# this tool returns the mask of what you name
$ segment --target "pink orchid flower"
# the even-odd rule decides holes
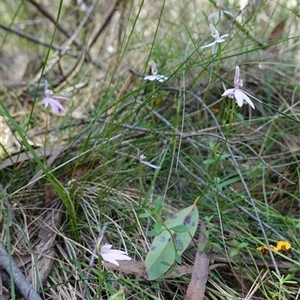
[[[156,65],[156,63],[154,62],[151,67],[151,75],[148,75],[144,77],[144,80],[152,81],[156,80],[160,82],[163,82],[167,80],[169,78],[167,77],[166,76],[157,74],[158,73]]]
[[[115,265],[119,266],[119,263],[116,261],[119,260],[131,260],[131,259],[127,254],[127,252],[119,250],[111,249],[112,245],[106,243],[101,247],[100,254],[103,260],[111,263]]]
[[[140,162],[140,163],[150,167],[154,169],[160,169],[160,167],[150,163],[150,162],[145,161],[146,157],[145,155],[141,154],[141,156],[140,154],[138,158]]]
[[[207,48],[208,47],[212,47],[212,54],[215,54],[217,49],[217,45],[220,43],[224,42],[225,40],[224,38],[228,36],[228,34],[222,35],[220,38],[218,30],[211,24],[209,24],[209,25],[211,32],[212,37],[214,37],[215,41],[207,45],[201,47],[201,49]]]
[[[58,115],[60,111],[65,111],[64,107],[62,105],[58,100],[62,100],[61,99],[65,100],[69,100],[68,98],[60,96],[51,96],[53,95],[53,91],[49,89],[48,88],[48,84],[47,80],[45,80],[45,84],[44,91],[45,96],[43,99],[44,104],[47,109],[48,105],[49,105],[52,107],[54,114]]]
[[[255,109],[255,107],[253,103],[247,95],[240,87],[243,86],[243,81],[244,80],[240,79],[240,71],[239,66],[236,66],[236,69],[234,79],[234,88],[225,90],[225,92],[221,95],[223,96],[227,96],[231,98],[235,98],[239,107],[243,106],[244,100],[254,109]]]

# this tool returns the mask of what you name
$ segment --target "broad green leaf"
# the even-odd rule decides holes
[[[196,231],[198,225],[199,219],[199,215],[197,207],[198,206],[192,205],[180,211],[179,212],[165,222],[165,227],[168,228],[172,228],[177,226],[182,225],[186,226],[188,230],[186,232],[174,233],[173,234],[173,238],[176,244],[177,245],[181,245],[180,247],[176,247],[177,249],[177,254],[181,255],[188,246],[190,243]]]
[[[153,241],[149,252],[146,258],[145,263],[146,269],[145,278],[149,280],[153,280],[158,278],[162,276],[170,267],[174,263],[175,257],[175,250],[171,235],[166,229],[161,234],[155,237]]]
[[[145,213],[143,213],[139,215],[139,218],[147,218],[151,217],[151,214],[147,212]]]
[[[162,276],[175,262],[175,255],[181,255],[190,243],[196,231],[198,225],[199,215],[198,210],[196,205],[192,205],[178,212],[172,217],[165,222],[164,226],[166,229],[154,238],[152,245],[145,261],[146,271],[145,279],[153,280]],[[179,232],[175,232],[172,228],[179,229]]]
[[[154,236],[158,236],[163,230],[163,226],[161,221],[159,219],[154,225],[154,229],[148,232],[148,235],[149,237]]]

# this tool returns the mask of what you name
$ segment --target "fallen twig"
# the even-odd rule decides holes
[[[11,277],[13,277],[15,283],[19,290],[26,299],[35,300],[42,300],[40,296],[35,291],[32,286],[27,280],[21,271],[15,264],[12,259],[8,254],[2,244],[0,244],[0,266],[5,269],[8,274],[11,274]]]

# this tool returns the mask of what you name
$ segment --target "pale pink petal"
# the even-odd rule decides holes
[[[215,54],[217,49],[217,44],[226,41],[223,39],[229,35],[227,34],[220,37],[219,34],[218,30],[213,26],[215,25],[210,24],[209,25],[211,32],[211,33],[215,40],[211,43],[207,45],[201,47],[200,49],[209,48],[207,47],[212,47],[212,53]]]
[[[218,11],[212,13],[208,16],[208,20],[211,20],[209,19],[213,18],[215,19],[215,23],[217,23],[220,18],[221,16],[222,18],[223,12],[222,10],[218,10]]]
[[[48,89],[44,91],[46,92],[44,93],[46,97],[49,97],[53,95],[53,91]]]
[[[49,99],[49,97],[45,97],[43,100],[45,108],[47,108],[50,102]]]
[[[225,42],[225,39],[221,38],[220,37],[217,41],[216,39],[216,43],[220,43]]]
[[[163,75],[148,75],[144,77],[144,80],[146,80],[152,81],[156,80],[160,82],[163,82],[167,80],[169,78]]]
[[[240,108],[243,104],[243,100],[244,102],[245,95],[242,90],[238,89],[235,89],[235,90],[234,94],[238,105]]]
[[[160,169],[160,167],[150,163],[150,162],[145,161],[143,160],[147,157],[145,155],[141,154],[139,157],[139,159],[140,163],[141,163],[150,167],[154,169]]]
[[[151,75],[148,75],[143,78],[145,80],[153,81],[156,80],[160,82],[163,82],[167,80],[169,78],[167,77],[166,76],[157,74],[158,73],[156,64],[154,61],[151,67]]]
[[[158,76],[154,75],[147,75],[149,76],[145,76],[144,79],[145,80],[153,81],[157,79],[155,78]]]
[[[231,98],[235,97],[234,96],[235,89],[231,88],[233,89],[228,89],[225,91],[224,92],[222,95],[223,96],[227,96]]]
[[[221,9],[223,6],[223,1],[221,0],[217,1],[216,4],[217,8]]]
[[[117,259],[115,259],[108,254],[103,254],[101,255],[103,260],[111,263],[115,265],[119,266],[119,263],[115,260]]]
[[[107,261],[118,266],[119,266],[119,262],[118,264],[117,260],[131,260],[131,259],[127,254],[125,251],[111,249],[112,245],[106,244],[105,244],[101,247],[100,254],[101,256],[104,261]]]
[[[209,24],[209,25],[211,32],[212,35],[216,40],[219,36],[219,34],[217,29],[211,24]]]
[[[58,99],[69,100],[69,98],[61,96],[53,96],[54,99]]]
[[[65,111],[64,106],[63,108],[62,104],[57,101],[53,99],[52,104],[50,101],[50,105],[51,105],[54,112],[54,113],[58,115],[60,110],[63,111]]]
[[[213,42],[207,45],[201,47],[200,49],[202,49],[210,47],[216,44],[216,41]]]
[[[216,23],[219,18],[219,11],[215,11],[217,12],[212,12],[214,13],[209,14],[208,19],[209,21],[211,18],[215,18],[215,21]]]
[[[157,80],[160,82],[163,82],[167,80],[169,78],[163,75],[155,75],[157,76]]]
[[[217,40],[216,42],[213,46],[212,44],[212,54],[215,54],[217,51]]]
[[[234,96],[236,100],[239,107],[243,106],[244,100],[254,109],[255,109],[255,107],[252,101],[243,90],[239,89],[239,87],[243,85],[243,82],[241,78],[240,80],[240,70],[238,66],[236,66],[236,69],[234,79],[234,84],[235,88],[226,90],[222,95],[223,96],[227,96],[232,98]]]
[[[154,169],[160,169],[160,167],[150,163],[146,161],[142,161],[141,163],[150,167]]]
[[[236,69],[234,79],[234,84],[235,88],[239,88],[240,86],[240,71],[239,66],[236,66]]]
[[[58,100],[70,100],[66,97],[60,96],[56,96],[50,97],[53,95],[53,91],[49,89],[48,88],[48,84],[47,80],[45,80],[45,84],[44,91],[45,97],[43,100],[44,104],[46,108],[50,105],[52,108],[54,113],[58,115],[60,111],[65,111],[64,107],[62,105]]]
[[[157,75],[158,71],[157,72],[157,67],[155,62],[154,61],[151,67],[151,71],[152,75]]]
[[[111,248],[113,246],[107,243],[105,243],[101,248],[101,253],[105,253],[109,252],[109,251]]]
[[[110,257],[112,257],[117,260],[132,260],[130,259],[132,258],[128,257],[127,252],[119,250],[114,249],[110,249],[108,253]]]
[[[58,115],[60,110],[63,111],[65,111],[64,107],[56,100],[52,98],[48,97],[45,97],[43,100],[45,107],[48,107],[50,105],[52,108],[54,113]]]
[[[48,84],[47,80],[45,80],[44,91],[46,96],[46,92],[48,91]]]
[[[255,109],[255,107],[251,99],[241,90],[239,90],[243,92],[244,101],[245,99],[247,103],[254,109]]]
[[[234,16],[230,11],[224,10],[223,9],[223,13],[224,13],[233,17],[234,19]]]
[[[229,34],[224,34],[226,35],[222,35],[218,40],[218,42],[224,42],[225,41],[224,38],[229,36]]]

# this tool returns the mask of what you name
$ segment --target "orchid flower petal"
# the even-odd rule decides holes
[[[154,61],[151,67],[151,75],[148,75],[143,78],[143,80],[153,81],[158,80],[156,81],[162,82],[166,81],[168,78],[167,76],[156,74],[158,73],[156,64]]]
[[[216,37],[219,37],[219,34],[217,29],[211,24],[209,24],[209,25],[211,32],[212,36],[216,39]]]
[[[156,81],[162,82],[166,81],[168,78],[167,76],[161,75],[148,75],[144,77],[143,80],[147,80],[151,81],[158,80]]]
[[[244,93],[239,89],[235,89],[234,95],[236,99],[238,105],[240,108],[243,104],[244,97]]]
[[[238,90],[241,91],[243,94],[244,99],[254,110],[255,108],[255,107],[252,101],[247,95],[245,92],[240,89]]]
[[[219,11],[215,11],[217,12],[214,12],[210,14],[209,13],[208,20],[209,20],[213,18],[215,19],[215,22],[216,24],[219,18]]]
[[[235,97],[237,103],[240,108],[244,103],[244,99],[254,110],[255,108],[255,106],[253,102],[248,96],[253,97],[242,90],[240,89],[241,85],[242,87],[243,81],[240,77],[240,70],[238,66],[236,66],[234,80],[234,87],[236,88],[225,90],[222,96],[227,96],[231,98]]]
[[[216,44],[216,41],[213,42],[207,45],[200,47],[200,49],[202,49],[210,47]]]
[[[226,35],[221,35],[223,36],[219,37],[219,42],[222,38],[222,41],[225,41],[224,38],[229,36],[229,34],[224,34]]]
[[[141,154],[139,157],[139,159],[140,163],[150,167],[154,169],[160,169],[160,167],[150,163],[150,162],[145,161],[146,157],[145,155]]]
[[[231,16],[234,18],[234,16],[231,12],[226,10],[222,10],[223,13]]]
[[[221,95],[223,96],[227,96],[231,98],[235,97],[234,96],[235,89],[231,88],[233,89],[229,89],[225,90],[223,94]]]
[[[240,71],[239,66],[236,66],[236,69],[234,79],[234,84],[235,88],[239,88],[240,86]]]
[[[215,54],[217,49],[217,47],[216,45],[225,41],[224,38],[228,36],[228,34],[222,35],[220,38],[218,30],[216,29],[214,25],[210,24],[209,25],[211,31],[211,35],[214,37],[214,41],[211,43],[207,45],[200,47],[200,49],[203,49],[208,47],[212,47],[212,54]]]
[[[45,80],[44,91],[45,95],[48,90],[48,84],[47,80]]]
[[[104,261],[107,261],[118,266],[119,266],[119,262],[118,264],[117,260],[131,260],[131,259],[127,254],[127,252],[119,250],[111,249],[112,245],[106,244],[105,244],[101,247],[100,254],[101,256]]]
[[[64,107],[62,105],[58,100],[70,100],[66,97],[60,96],[51,96],[53,95],[53,91],[49,89],[48,88],[48,84],[47,80],[45,80],[45,84],[44,91],[45,96],[43,100],[46,109],[49,105],[51,106],[54,113],[58,115],[60,111],[65,111]]]
[[[53,96],[54,99],[60,99],[65,100],[69,100],[69,98],[61,96]]]

